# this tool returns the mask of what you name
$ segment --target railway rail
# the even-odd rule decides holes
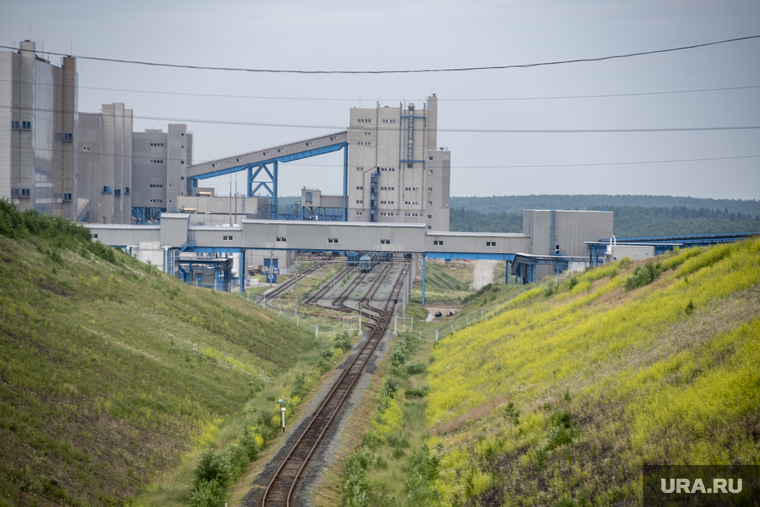
[[[320,261],[310,267],[304,271],[291,278],[287,281],[281,284],[273,290],[265,295],[260,296],[259,301],[263,300],[268,307],[272,308],[276,308],[269,302],[276,299],[284,293],[288,291],[307,276],[321,268],[328,263],[325,261]]]
[[[378,291],[383,282],[392,269],[392,265],[388,264],[375,279],[360,304],[374,313],[373,317],[372,332],[339,377],[279,466],[264,491],[261,503],[262,507],[284,506],[289,507],[293,504],[295,490],[308,463],[350,394],[353,388],[382,339],[392,315],[394,306],[402,287],[404,269],[393,285],[390,295],[381,308],[371,307],[371,299]],[[333,302],[336,306],[347,308],[351,311],[356,310],[343,304],[350,293],[365,277],[359,275]]]

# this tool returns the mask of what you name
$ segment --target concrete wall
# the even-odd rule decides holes
[[[614,245],[607,248],[607,256],[609,261],[617,261],[625,257],[629,258],[633,261],[642,260],[655,257],[655,246],[618,245]]]
[[[161,217],[160,232],[160,240],[162,246],[170,246],[176,248],[180,247],[188,241],[189,237],[189,215],[181,213],[163,213]]]
[[[99,241],[106,245],[123,247],[136,244],[147,241],[160,241],[161,227],[156,225],[143,225],[111,224],[104,224],[84,223],[83,226],[89,229],[93,236],[93,241]]]
[[[12,169],[12,152],[11,148],[14,144],[13,137],[16,133],[11,127],[11,122],[13,118],[13,100],[14,64],[17,57],[14,53],[3,51],[0,55],[0,76],[4,76],[0,83],[0,198],[11,199]]]
[[[323,222],[271,221],[245,220],[243,225],[245,248],[277,249],[328,250],[343,250],[401,252],[422,252],[424,248],[424,224],[401,225],[356,223]]]
[[[429,232],[425,237],[425,252],[431,252],[450,253],[454,252],[463,253],[487,253],[499,254],[523,252],[530,247],[530,239],[528,235],[516,233],[481,233],[459,232]]]
[[[437,231],[449,231],[450,211],[449,205],[450,197],[450,151],[428,151],[427,158],[425,180],[426,200],[425,219],[428,230]]]
[[[613,212],[555,210],[555,239],[552,245],[551,228],[552,210],[523,210],[523,233],[530,235],[531,249],[527,252],[519,252],[540,255],[554,254],[556,244],[569,256],[589,256],[589,251],[585,241],[594,241],[604,238],[609,238],[613,232]],[[536,271],[537,279],[554,273],[552,266],[537,266]]]

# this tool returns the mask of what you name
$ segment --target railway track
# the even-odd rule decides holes
[[[396,279],[389,297],[381,308],[373,308],[370,303],[373,296],[377,293],[385,278],[391,272],[392,264],[388,264],[375,279],[369,290],[360,303],[375,314],[373,318],[373,331],[354,356],[352,360],[335,383],[277,469],[269,482],[263,495],[261,503],[261,507],[289,507],[294,504],[294,492],[307,465],[334,420],[337,416],[360,376],[381,341],[393,313],[394,302],[399,296],[402,286],[403,274]],[[365,277],[360,275],[335,299],[334,304],[341,300],[336,306],[342,306],[352,311],[356,309],[343,305],[348,295]]]
[[[308,306],[314,306],[322,298],[327,295],[332,288],[342,279],[350,274],[350,273],[357,268],[351,266],[347,266],[334,276],[315,293],[305,300],[304,304]]]
[[[264,295],[260,296],[259,301],[263,300],[268,307],[272,308],[276,308],[269,302],[280,297],[284,293],[288,291],[310,274],[316,271],[326,265],[327,261],[320,261],[315,264],[304,271],[291,278],[286,282],[283,283],[272,291]]]

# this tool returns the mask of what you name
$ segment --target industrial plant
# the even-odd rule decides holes
[[[76,58],[66,57],[59,68],[36,54],[34,42],[24,41],[17,52],[0,52],[0,168],[0,198],[10,199],[20,210],[32,209],[81,223],[90,229],[95,240],[124,249],[188,283],[228,290],[245,290],[248,266],[267,266],[270,275],[290,271],[297,251],[340,256],[376,253],[419,261],[424,275],[426,259],[487,259],[507,261],[507,282],[530,283],[546,275],[602,263],[625,246],[627,257],[643,258],[680,245],[734,241],[727,236],[704,238],[646,238],[620,245],[613,244],[613,213],[604,211],[524,210],[522,234],[449,232],[451,152],[437,140],[438,99],[434,94],[421,104],[405,103],[350,109],[345,130],[193,165],[193,136],[184,124],[169,124],[166,132],[160,129],[133,132],[133,112],[120,103],[104,104],[100,112],[78,112]],[[288,162],[343,151],[343,194],[325,195],[317,188],[303,188],[299,202],[281,211],[278,189],[281,166]],[[208,179],[235,173],[246,173],[246,189],[241,195],[218,197]]]

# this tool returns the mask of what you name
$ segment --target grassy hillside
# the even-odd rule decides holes
[[[600,505],[641,504],[643,464],[760,464],[760,239],[743,243],[680,251],[646,265],[622,261],[559,281],[486,293],[458,314],[470,313],[469,326],[453,325],[457,330],[434,343],[429,337],[414,357],[423,372],[412,375],[392,366],[385,383],[399,388],[382,390],[372,425],[359,447],[345,461],[341,494],[343,505]],[[419,412],[416,390],[424,391],[425,423],[412,414]],[[382,422],[394,430],[387,437],[379,433]],[[445,332],[448,322],[430,324]],[[420,323],[423,338],[431,331]]]
[[[459,261],[449,262],[426,260],[425,277],[426,302],[433,302],[451,304],[459,304],[468,295],[474,292],[472,285],[474,267],[472,263]],[[422,271],[420,267],[410,294],[410,301],[421,302]]]
[[[121,253],[90,242],[89,232],[58,219],[15,212],[5,201],[0,203],[0,505],[121,505],[179,462],[180,456],[194,446],[211,443],[220,422],[238,410],[277,373],[293,365],[298,355],[314,346],[311,334],[261,313],[255,306],[234,295],[189,287]]]

